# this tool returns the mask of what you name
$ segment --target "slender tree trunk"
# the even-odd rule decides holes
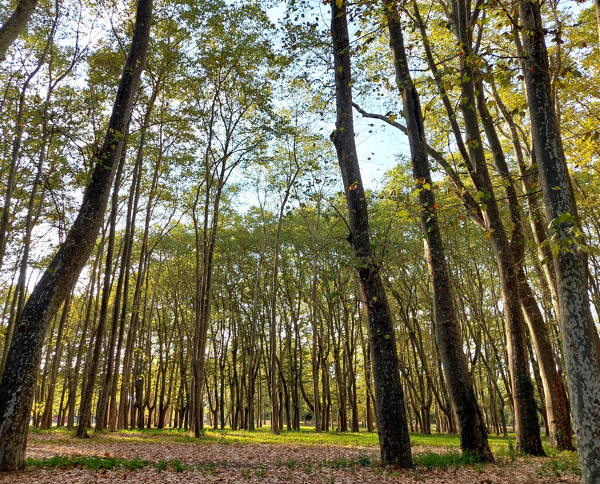
[[[102,252],[99,247],[98,254],[95,258],[90,279],[88,297],[85,312],[85,316],[77,351],[76,358],[71,381],[69,387],[69,394],[67,402],[68,411],[67,422],[67,428],[72,429],[74,425],[75,409],[79,374],[86,338],[91,317],[91,311],[94,299],[94,288],[96,277],[96,271],[100,261]],[[90,343],[92,339],[90,336]]]
[[[54,355],[50,374],[50,378],[44,410],[42,417],[41,428],[44,429],[49,429],[52,424],[54,397],[56,382],[60,365],[60,361],[62,353],[64,328],[69,313],[71,297],[67,296],[63,305],[63,309],[58,328]]]
[[[408,467],[413,465],[404,402],[404,395],[401,383],[392,316],[379,270],[373,258],[375,254],[371,247],[371,238],[368,220],[366,197],[362,183],[356,151],[352,113],[352,105],[350,48],[347,21],[346,2],[331,1],[332,20],[331,27],[333,44],[336,93],[336,129],[331,137],[336,149],[343,180],[348,208],[350,228],[349,240],[355,256],[363,301],[367,310],[369,333],[373,353],[375,384],[375,399],[377,408],[378,426],[382,463]]]
[[[552,242],[555,247],[554,256],[560,311],[560,325],[571,405],[574,418],[578,452],[581,463],[583,478],[586,483],[600,482],[600,439],[598,434],[600,427],[600,347],[598,335],[590,309],[585,255],[580,246],[576,216],[576,202],[573,196],[551,95],[548,54],[545,43],[545,35],[540,9],[542,5],[526,0],[521,0],[519,7],[523,26],[524,70],[533,141],[548,220],[552,231]]]
[[[488,110],[483,90],[483,85],[479,84],[477,104],[481,119],[493,156],[498,171],[504,181],[504,188],[507,199],[512,228],[511,247],[514,257],[517,276],[518,290],[523,314],[536,349],[536,353],[540,369],[540,374],[543,384],[546,410],[545,414],[549,423],[549,428],[552,445],[562,450],[572,450],[572,433],[570,425],[567,396],[557,370],[553,352],[544,320],[528,282],[523,267],[525,255],[525,238],[523,232],[521,212],[513,179],[510,173],[491,115]]]
[[[493,248],[501,283],[504,309],[508,359],[511,378],[513,402],[514,406],[518,449],[533,455],[544,455],[537,419],[537,409],[528,364],[529,364],[525,341],[525,323],[521,308],[515,262],[511,246],[503,224],[486,163],[476,110],[475,81],[476,70],[471,59],[476,55],[472,50],[473,24],[471,20],[471,4],[465,0],[453,0],[451,17],[457,39],[460,43],[461,105],[467,141],[463,142],[461,133],[453,118],[454,112],[440,79],[438,71],[429,49],[422,19],[415,4],[415,15],[417,16],[427,52],[428,64],[432,70],[452,122],[452,128],[470,176],[484,203],[482,226],[485,230]]]
[[[102,295],[100,306],[100,310],[94,345],[90,363],[87,367],[86,383],[82,392],[79,419],[77,432],[77,436],[81,438],[87,437],[87,429],[91,419],[92,401],[100,359],[100,354],[103,346],[108,307],[112,285],[114,247],[116,232],[116,221],[118,206],[118,192],[120,185],[120,181],[124,163],[124,148],[122,148],[121,155],[117,169],[116,178],[113,189],[111,204],[111,210],[109,218],[109,234],[107,245]],[[96,429],[101,430],[103,426],[99,424],[100,419],[97,410],[96,415]]]
[[[147,243],[152,209],[152,205],[158,181],[160,164],[160,157],[155,165],[149,198],[146,210],[144,230],[138,263],[138,272],[134,292],[131,316],[126,340],[121,382],[117,426],[117,430],[127,426],[126,417],[126,407],[129,397],[128,393],[133,349],[139,317],[139,308],[142,289],[142,285],[147,267],[146,261],[147,257]],[[141,165],[147,130],[155,101],[159,91],[159,82],[154,87],[144,118],[144,122],[136,157],[136,165],[141,171]]]
[[[38,0],[19,0],[12,14],[0,28],[0,62],[4,61],[6,57],[6,53],[8,49],[22,32],[26,29],[28,23],[38,3]]]
[[[152,7],[152,0],[139,0],[135,28],[130,51],[122,74],[108,128],[102,147],[96,155],[91,181],[85,192],[79,213],[64,242],[50,263],[48,268],[34,289],[17,322],[0,387],[0,470],[12,470],[23,468],[29,418],[43,341],[47,326],[74,285],[94,246],[101,226],[115,169],[123,144],[123,136],[130,118],[133,100],[144,65],[149,37]]]
[[[481,461],[492,462],[493,458],[487,440],[487,432],[476,397],[463,350],[463,344],[453,303],[443,244],[439,227],[434,193],[426,148],[423,119],[418,93],[412,81],[407,62],[399,16],[395,7],[390,0],[384,0],[383,5],[387,20],[398,88],[402,94],[404,115],[406,120],[415,182],[419,192],[418,198],[421,209],[421,228],[425,244],[425,257],[430,275],[433,298],[435,336],[443,363],[445,377],[448,383],[452,403],[458,418],[461,441],[461,449],[465,452],[474,453]]]

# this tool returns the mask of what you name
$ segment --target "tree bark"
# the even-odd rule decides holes
[[[435,336],[442,360],[445,375],[454,409],[458,417],[462,451],[475,454],[482,461],[491,462],[494,460],[487,441],[487,432],[476,397],[463,350],[463,344],[450,289],[449,275],[437,215],[435,198],[425,142],[424,125],[419,96],[412,80],[408,66],[399,16],[392,0],[383,0],[383,6],[387,20],[398,88],[402,95],[404,116],[406,120],[415,184],[419,192],[421,230],[424,237],[425,257],[430,275],[432,288]]]
[[[124,132],[130,119],[134,94],[138,86],[146,55],[151,20],[152,0],[139,0],[135,31],[127,61],[121,77],[106,135],[102,146],[95,156],[95,162],[91,180],[85,192],[80,210],[69,233],[30,296],[17,322],[0,387],[0,470],[15,470],[23,467],[29,419],[38,367],[45,333],[49,323],[76,282],[81,271],[92,251],[103,220],[115,166],[121,152]]]
[[[372,248],[366,197],[362,183],[356,151],[352,112],[352,107],[350,47],[347,21],[346,2],[331,1],[332,22],[331,26],[334,60],[336,95],[336,128],[331,137],[335,146],[342,175],[349,215],[349,241],[353,250],[364,303],[367,310],[368,327],[374,365],[375,389],[379,437],[382,463],[406,467],[412,467],[412,457],[404,401],[404,395],[400,380],[399,365],[392,317],[386,294]]]
[[[0,28],[0,62],[4,61],[6,57],[6,53],[8,49],[14,42],[21,33],[25,30],[30,18],[38,4],[38,0],[20,0],[12,14]]]
[[[519,5],[521,21],[523,25],[524,73],[531,123],[531,129],[548,222],[550,222],[560,310],[560,325],[572,413],[574,418],[578,452],[581,463],[583,479],[586,483],[600,482],[600,346],[589,303],[586,260],[579,241],[576,217],[576,202],[570,187],[570,180],[552,101],[549,71],[549,63],[540,9],[542,5],[526,0],[522,0]]]

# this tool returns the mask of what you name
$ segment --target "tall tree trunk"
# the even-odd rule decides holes
[[[101,148],[94,157],[95,163],[90,183],[85,192],[80,210],[69,233],[30,296],[17,322],[0,387],[0,470],[15,470],[23,467],[30,412],[44,337],[49,323],[76,282],[81,271],[92,251],[102,223],[116,164],[119,159],[123,143],[123,135],[130,119],[134,95],[144,66],[149,36],[152,12],[152,0],[138,0],[136,23],[129,55],[121,77],[105,139]]]
[[[331,1],[331,27],[333,48],[336,92],[336,128],[331,137],[335,146],[342,175],[348,209],[350,229],[349,240],[354,253],[364,304],[366,308],[374,366],[375,390],[380,446],[382,463],[408,467],[413,466],[404,401],[404,395],[401,383],[392,316],[385,291],[371,245],[371,236],[368,220],[367,203],[357,159],[352,113],[352,107],[350,47],[347,21],[346,2]]]
[[[74,425],[75,409],[78,383],[83,353],[85,346],[86,336],[91,318],[91,311],[94,304],[94,287],[96,280],[96,272],[99,264],[102,258],[102,244],[100,244],[97,255],[94,261],[90,278],[87,301],[83,325],[77,351],[75,365],[69,387],[69,394],[67,402],[68,411],[67,422],[67,428],[72,429]],[[92,340],[92,336],[90,336],[90,344]]]
[[[554,355],[544,320],[528,282],[523,267],[525,255],[525,240],[521,212],[513,179],[509,169],[490,113],[487,107],[482,84],[478,84],[477,104],[483,126],[488,140],[496,167],[504,182],[504,189],[508,202],[508,206],[512,229],[511,240],[511,247],[514,257],[517,276],[518,290],[523,314],[536,349],[544,391],[545,411],[549,424],[550,439],[553,446],[563,450],[573,450],[572,443],[572,434],[566,393],[556,366]]]
[[[6,53],[8,49],[22,32],[24,31],[38,3],[38,0],[19,0],[14,11],[11,15],[0,28],[0,62],[4,61],[6,57]]]
[[[94,354],[99,356],[104,338],[104,332],[108,311],[108,302],[112,293],[114,247],[116,232],[117,214],[119,206],[119,190],[121,186],[121,179],[126,153],[125,140],[118,168],[113,189],[110,218],[110,232],[108,238],[108,246],[106,252],[106,256],[104,276],[104,286],[102,292],[102,302],[100,308],[100,316],[96,338],[96,344],[94,348]],[[121,268],[117,282],[117,287],[113,298],[112,321],[108,345],[105,355],[106,368],[104,374],[96,411],[96,432],[104,429],[109,386],[111,381],[114,349],[117,333],[117,326],[120,300],[123,283],[123,276],[125,271],[122,266],[127,258],[128,246],[127,238],[123,245],[123,252],[121,256]],[[88,390],[92,393],[96,378],[96,372],[88,374]],[[94,361],[91,368],[97,367],[98,362]]]
[[[398,88],[402,94],[404,116],[406,120],[415,183],[419,191],[421,229],[425,244],[425,257],[430,275],[433,295],[434,329],[436,341],[442,358],[444,371],[454,409],[458,417],[462,451],[475,454],[481,461],[492,462],[493,458],[487,440],[487,432],[476,397],[463,350],[463,344],[452,298],[451,287],[437,215],[436,205],[426,147],[423,119],[418,93],[411,78],[403,40],[403,36],[398,13],[392,1],[384,0],[383,5],[387,20]]]
[[[277,311],[277,300],[279,281],[279,259],[281,246],[280,242],[283,219],[287,202],[296,179],[300,171],[300,167],[296,159],[294,150],[294,167],[290,166],[290,170],[287,175],[286,186],[283,198],[279,210],[275,242],[275,250],[273,258],[272,283],[272,288],[270,304],[270,364],[271,386],[271,432],[275,434],[280,434],[279,417],[280,407],[277,396],[278,381],[277,358],[277,323],[276,319]],[[295,136],[294,138],[294,148],[295,146]]]
[[[147,243],[153,203],[158,181],[161,157],[159,156],[155,165],[146,212],[144,230],[138,263],[138,272],[134,291],[130,321],[127,335],[123,360],[117,427],[117,430],[127,426],[126,407],[129,397],[128,393],[133,350],[137,327],[139,320],[139,309],[142,285],[147,268]],[[136,157],[136,167],[141,165],[150,118],[159,90],[159,81],[155,85],[146,110]]]
[[[467,139],[464,143],[451,105],[430,51],[422,19],[415,2],[415,12],[423,38],[429,65],[432,71],[450,118],[453,131],[462,156],[474,185],[483,198],[482,205],[484,217],[482,225],[491,243],[495,256],[501,283],[503,300],[509,369],[511,374],[512,394],[515,416],[518,449],[533,455],[543,455],[533,389],[525,340],[525,321],[521,310],[515,261],[508,237],[505,230],[487,167],[476,109],[475,82],[474,77],[477,73],[471,59],[477,54],[472,51],[474,18],[470,3],[465,0],[453,0],[451,16],[457,39],[460,43],[461,109]]]
[[[87,429],[91,419],[92,401],[100,359],[101,351],[103,347],[105,328],[112,285],[114,247],[116,232],[116,222],[118,206],[118,194],[125,156],[125,147],[123,147],[116,173],[116,179],[113,188],[109,221],[109,235],[107,244],[102,295],[98,323],[96,329],[94,345],[90,363],[87,367],[86,382],[81,397],[79,421],[76,435],[81,438],[87,437]],[[99,417],[96,411],[96,430],[102,430],[98,427]]]
[[[50,378],[44,410],[42,417],[41,426],[42,429],[49,429],[52,424],[54,397],[56,382],[60,365],[60,361],[62,353],[64,328],[69,313],[71,297],[67,296],[63,305],[63,309],[58,328],[54,355],[50,374]]]
[[[521,20],[523,25],[524,73],[531,123],[533,142],[546,209],[547,218],[551,228],[555,267],[560,310],[560,325],[571,406],[574,418],[578,452],[584,481],[590,483],[600,482],[600,439],[598,433],[600,426],[600,343],[591,312],[588,296],[587,269],[585,255],[580,246],[576,216],[577,208],[570,185],[570,180],[551,96],[548,54],[545,43],[545,34],[540,10],[541,5],[528,0],[521,0],[519,7]]]

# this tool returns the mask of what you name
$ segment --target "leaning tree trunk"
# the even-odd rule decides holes
[[[508,209],[512,226],[511,243],[517,274],[518,288],[521,305],[535,348],[544,392],[543,391],[549,433],[552,445],[560,450],[573,450],[571,429],[567,396],[559,373],[556,364],[552,347],[542,315],[528,282],[523,268],[525,253],[525,241],[520,207],[514,182],[509,169],[490,113],[487,106],[481,82],[478,86],[477,104],[481,119],[497,170],[503,180],[505,194],[508,200]]]
[[[336,128],[331,137],[336,149],[343,180],[349,216],[349,240],[353,250],[364,303],[366,308],[373,360],[375,383],[375,399],[377,411],[377,420],[382,463],[408,467],[412,466],[412,459],[403,392],[401,383],[392,316],[378,267],[374,260],[374,252],[371,247],[371,238],[366,197],[362,183],[356,150],[352,113],[351,70],[349,37],[345,2],[331,1],[332,18],[331,29],[333,46],[336,93]]]
[[[102,296],[98,321],[91,359],[87,365],[85,384],[82,391],[78,424],[76,435],[81,438],[87,437],[87,431],[91,418],[92,403],[101,352],[104,346],[104,338],[108,309],[108,303],[111,295],[114,246],[116,234],[116,222],[118,207],[118,196],[120,181],[124,163],[124,153],[125,147],[123,147],[116,173],[111,202],[111,212],[109,218],[109,234],[106,253]],[[102,420],[96,411],[96,423]],[[99,401],[96,408],[100,407]]]
[[[387,20],[398,88],[402,95],[404,116],[406,120],[415,182],[419,190],[419,196],[421,227],[425,243],[425,257],[432,282],[435,336],[442,360],[452,404],[458,418],[462,451],[474,454],[483,461],[492,462],[493,458],[487,439],[487,432],[477,400],[463,350],[463,344],[450,289],[450,282],[438,220],[434,194],[426,147],[423,118],[418,93],[411,78],[404,46],[402,30],[398,13],[392,1],[383,0],[383,5]]]
[[[0,28],[0,62],[6,59],[6,52],[16,39],[25,29],[38,3],[38,0],[20,0],[12,14]]]
[[[517,449],[531,455],[544,455],[537,418],[537,406],[535,402],[529,367],[529,360],[526,347],[526,325],[521,308],[516,267],[512,249],[501,216],[486,162],[476,109],[475,80],[476,70],[471,59],[475,55],[472,49],[473,39],[473,27],[470,21],[470,3],[465,0],[452,0],[452,14],[457,40],[461,43],[460,62],[461,84],[461,105],[468,148],[467,169],[477,190],[483,194],[486,234],[491,242],[498,268],[502,291],[504,309],[508,359],[512,388],[512,395],[515,413],[515,427],[517,438]]]
[[[525,339],[525,321],[521,310],[518,289],[516,267],[510,244],[503,223],[489,174],[482,143],[476,109],[473,66],[467,60],[471,57],[472,27],[468,19],[470,14],[466,0],[457,0],[452,2],[452,20],[455,24],[456,34],[463,50],[460,54],[461,64],[461,106],[468,143],[464,143],[460,128],[456,120],[455,112],[444,86],[441,74],[433,57],[423,21],[415,2],[414,11],[421,33],[429,67],[433,74],[437,86],[449,116],[449,121],[462,157],[475,187],[485,198],[484,203],[480,206],[466,188],[458,175],[441,156],[436,157],[462,194],[460,198],[470,217],[485,230],[490,239],[495,256],[501,283],[504,306],[508,358],[513,390],[511,396],[515,410],[515,417],[518,449],[532,455],[543,455],[544,451],[541,442],[537,420],[537,410],[529,370]],[[429,151],[435,155],[436,151]]]
[[[520,5],[520,14],[523,26],[524,74],[531,121],[533,142],[546,209],[547,218],[550,223],[560,309],[560,326],[572,413],[574,418],[578,452],[581,463],[583,478],[586,483],[600,482],[600,344],[589,305],[586,260],[580,244],[576,219],[576,202],[570,189],[570,180],[552,101],[548,58],[540,9],[541,5],[528,0],[521,0]]]
[[[152,12],[152,0],[138,0],[136,24],[130,51],[120,81],[106,135],[101,148],[94,156],[95,163],[90,182],[86,189],[78,215],[69,233],[30,296],[16,324],[0,386],[0,470],[15,470],[23,467],[30,412],[44,337],[49,323],[76,282],[81,271],[92,251],[103,220],[114,172],[114,168],[121,152],[124,132],[130,118],[134,96],[143,70],[149,37]]]

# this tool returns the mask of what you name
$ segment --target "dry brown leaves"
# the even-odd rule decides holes
[[[239,444],[154,442],[150,439],[141,441],[122,434],[108,438],[79,440],[64,435],[39,435],[31,434],[26,457],[41,458],[58,455],[65,456],[81,455],[145,460],[151,462],[178,460],[190,468],[181,473],[170,469],[160,471],[151,466],[139,470],[131,471],[122,468],[96,471],[78,468],[60,469],[44,469],[32,468],[16,473],[0,474],[0,483],[57,483],[61,484],[135,482],[147,484],[164,483],[260,482],[265,483],[283,482],[288,483],[365,483],[385,482],[408,483],[456,483],[465,484],[579,482],[577,476],[540,477],[538,470],[544,460],[530,458],[484,466],[442,469],[382,470],[376,466],[341,468],[325,464],[326,461],[342,458],[349,460],[365,454],[375,461],[378,457],[378,447],[351,448],[347,447],[285,444]],[[415,453],[433,450],[443,452],[448,449],[414,448]]]

